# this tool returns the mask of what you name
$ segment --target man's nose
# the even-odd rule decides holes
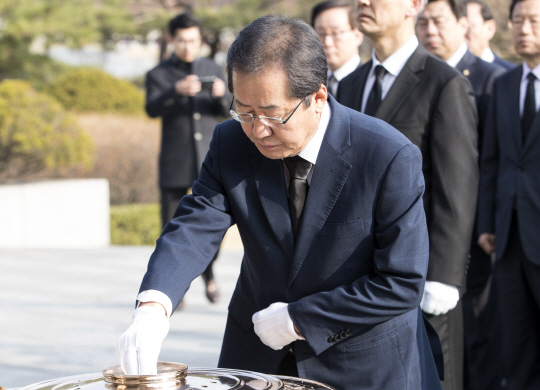
[[[271,128],[265,124],[259,118],[255,118],[253,125],[252,133],[254,137],[258,139],[262,139],[269,136],[273,133]]]

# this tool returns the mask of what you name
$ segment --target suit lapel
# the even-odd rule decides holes
[[[428,54],[426,50],[420,45],[411,56],[403,68],[394,82],[387,95],[379,107],[375,116],[389,123],[400,107],[402,103],[406,101],[413,88],[419,81],[416,73],[424,69],[424,65]]]
[[[340,157],[341,152],[350,146],[350,128],[349,117],[345,109],[330,97],[329,101],[332,109],[332,116],[317,158],[304,209],[302,222],[294,249],[293,260],[289,272],[288,287],[292,284],[321,228],[325,223],[346,181],[352,166]]]
[[[293,253],[294,239],[289,211],[282,160],[274,160],[267,158],[262,155],[259,155],[251,159],[251,165],[259,197],[266,216],[272,230],[287,259],[291,259]]]
[[[363,97],[366,81],[372,66],[372,60],[371,60],[365,64],[361,65],[358,71],[358,76],[355,81],[353,81],[356,85],[361,86],[359,91],[355,92],[354,99],[354,103],[350,107],[356,110],[361,112]]]

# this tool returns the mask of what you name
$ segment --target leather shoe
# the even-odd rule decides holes
[[[206,296],[211,303],[215,303],[218,302],[220,295],[219,289],[214,279],[212,279],[206,282]]]

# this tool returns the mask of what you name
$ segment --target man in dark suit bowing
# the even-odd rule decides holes
[[[120,362],[128,374],[154,371],[162,340],[168,330],[168,317],[189,287],[192,280],[203,271],[212,258],[229,226],[236,223],[245,247],[239,279],[230,304],[219,366],[315,379],[341,390],[378,389],[440,389],[436,355],[442,353],[437,337],[419,309],[428,261],[428,238],[422,199],[424,186],[419,149],[386,123],[343,107],[326,93],[327,68],[324,50],[313,28],[300,20],[274,16],[261,17],[242,30],[227,54],[229,88],[234,94],[230,120],[216,127],[210,148],[192,195],[183,198],[174,219],[167,225],[150,260],[140,291],[156,290],[156,301],[143,303],[135,311],[134,322],[119,341]]]
[[[495,81],[487,119],[482,151],[478,221],[479,245],[489,254],[495,253],[495,279],[497,286],[503,333],[503,354],[508,390],[530,390],[540,388],[540,176],[540,118],[537,114],[540,100],[540,0],[517,1],[513,0],[510,10],[510,19],[515,50],[524,60],[523,64],[509,71]]]
[[[466,291],[462,299],[465,349],[464,382],[466,389],[483,390],[495,390],[500,388],[503,378],[500,348],[501,344],[500,325],[497,314],[496,289],[492,282],[492,259],[477,245],[478,235],[473,231],[470,254],[470,260],[467,274]],[[479,117],[478,136],[480,146],[494,79],[504,73],[504,69],[484,61],[470,52],[464,39],[468,28],[467,9],[464,0],[429,0],[418,18],[416,28],[418,38],[427,50],[461,72],[471,83],[474,90]]]
[[[476,204],[478,174],[477,157],[477,118],[473,89],[464,76],[427,52],[419,43],[415,35],[415,20],[422,6],[422,0],[406,0],[397,2],[390,0],[357,0],[359,29],[373,41],[374,49],[371,60],[343,80],[338,91],[338,101],[349,107],[384,120],[399,130],[421,149],[423,158],[423,171],[426,184],[424,203],[428,226],[430,245],[430,257],[426,286],[421,306],[441,338],[445,362],[444,389],[462,389],[462,357],[463,355],[462,314],[460,302],[460,290],[465,286],[465,270],[468,257]]]

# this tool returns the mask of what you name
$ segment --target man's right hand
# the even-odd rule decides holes
[[[487,233],[483,233],[479,236],[478,241],[478,245],[483,249],[486,254],[491,255],[495,250],[495,234]]]
[[[131,325],[119,340],[116,352],[123,370],[126,375],[150,375],[157,374],[157,364],[162,342],[169,330],[169,319],[160,304],[159,307],[148,305],[142,305],[134,311],[133,321]]]
[[[189,75],[176,82],[174,86],[176,91],[179,95],[190,96],[194,96],[201,91],[202,86],[197,75]]]

